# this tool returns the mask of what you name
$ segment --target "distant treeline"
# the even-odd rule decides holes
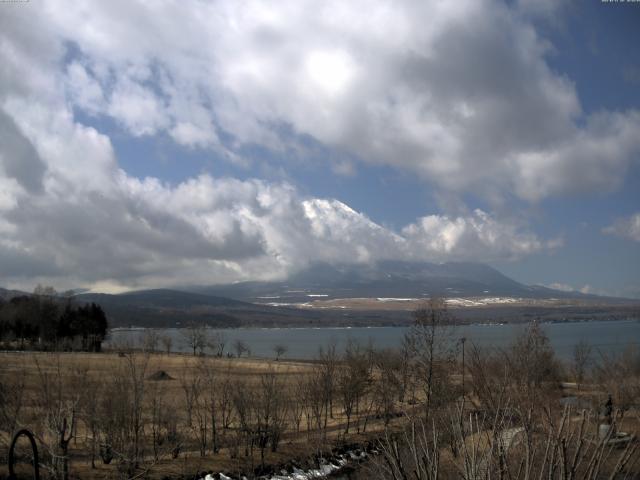
[[[33,294],[14,297],[7,301],[0,300],[0,340],[5,347],[23,349],[100,351],[102,342],[106,335],[108,327],[106,315],[101,307],[94,303],[79,305],[74,304],[71,296],[60,296],[50,287],[37,287]]]

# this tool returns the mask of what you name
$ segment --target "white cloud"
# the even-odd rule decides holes
[[[373,222],[364,215],[355,211],[343,203],[335,200],[311,199],[303,201],[304,216],[309,220],[312,234],[316,241],[317,254],[321,255],[320,260],[328,261],[359,262],[363,263],[388,258],[395,258],[406,255],[406,243],[405,239]]]
[[[37,162],[42,164],[48,173],[43,181],[49,193],[62,197],[68,197],[78,192],[102,191],[108,188],[108,180],[118,165],[109,138],[93,128],[74,122],[72,114],[61,103],[55,104],[36,102],[18,97],[10,97],[3,103],[4,114],[12,118],[21,133],[30,142],[30,148],[37,152]],[[13,158],[16,153],[8,144],[3,146],[8,149],[3,155],[8,159]]]
[[[570,285],[563,283],[558,282],[554,282],[546,286],[549,288],[566,292],[571,292],[576,291],[576,288]]]
[[[338,162],[332,165],[332,170],[335,174],[347,177],[353,177],[356,173],[356,168],[352,162],[346,161]]]
[[[579,291],[584,294],[596,294],[592,286],[591,286],[587,284],[580,288]]]
[[[134,136],[167,132],[181,145],[224,149],[218,140],[218,129],[232,136],[227,150],[254,143],[283,152],[291,137],[283,138],[278,130],[282,124],[331,148],[349,152],[355,159],[414,171],[441,190],[476,193],[490,197],[513,194],[532,202],[551,196],[616,188],[640,145],[640,114],[634,111],[585,115],[571,80],[548,68],[545,57],[550,47],[534,30],[528,13],[555,13],[553,2],[521,1],[511,5],[491,0],[463,0],[456,2],[318,2],[293,0],[274,3],[225,1],[211,3],[166,2],[152,7],[142,2],[68,3],[52,1],[11,11],[5,23],[23,24],[29,17],[29,42],[44,46],[41,53],[23,49],[24,32],[10,27],[9,71],[37,70],[18,58],[18,51],[53,76],[67,45],[73,45],[73,59],[59,81],[67,86],[68,99],[81,109],[111,116]]]
[[[191,147],[206,147],[212,145],[217,145],[219,142],[216,134],[211,124],[207,125],[207,127],[203,128],[190,122],[180,122],[175,125],[170,132],[170,134],[175,141],[183,145]]]
[[[0,177],[0,212],[10,210],[17,207],[18,203],[18,197],[22,192],[22,190],[15,179]]]
[[[150,135],[167,128],[168,123],[166,109],[161,99],[148,88],[144,88],[140,83],[129,79],[125,79],[117,84],[111,95],[107,113],[122,122],[127,129],[135,136]]]
[[[595,288],[587,283],[581,287],[575,287],[571,285],[559,282],[555,282],[545,286],[549,288],[565,292],[579,292],[586,295],[614,296],[625,296],[620,292],[614,293],[601,289]]]
[[[639,145],[640,114],[634,111],[584,115],[572,81],[549,69],[545,61],[546,44],[514,7],[491,1],[430,2],[240,2],[223,0],[217,3],[168,1],[154,6],[141,2],[33,2],[3,11],[0,21],[0,132],[11,132],[11,141],[0,141],[0,261],[3,283],[56,283],[63,286],[109,285],[113,288],[201,283],[282,276],[312,261],[371,261],[390,258],[435,260],[516,258],[561,245],[561,239],[545,241],[522,226],[477,209],[470,214],[425,216],[395,233],[335,199],[308,198],[290,184],[200,176],[172,186],[154,178],[134,179],[120,169],[110,140],[104,133],[81,124],[74,112],[111,117],[131,136],[167,134],[183,146],[215,149],[240,162],[239,150],[254,143],[281,153],[301,150],[290,144],[307,135],[329,150],[347,153],[348,163],[327,159],[336,171],[350,176],[361,162],[387,165],[417,173],[447,195],[474,192],[491,198],[512,195],[532,201],[567,192],[616,188]]]
[[[94,130],[75,123],[68,112],[53,111],[12,98],[5,102],[5,112],[33,151],[35,165],[42,165],[42,188],[27,195],[18,174],[8,175],[6,159],[25,152],[22,144],[0,144],[0,183],[4,187],[0,196],[0,260],[3,266],[2,281],[15,286],[37,282],[52,283],[62,288],[81,285],[115,289],[184,284],[225,282],[237,280],[281,277],[314,261],[341,262],[369,262],[384,259],[415,259],[439,261],[448,259],[509,257],[532,253],[546,248],[543,241],[515,226],[504,223],[480,210],[467,217],[428,216],[397,234],[337,200],[304,197],[291,184],[199,176],[173,186],[154,178],[135,179],[119,168],[109,139]]]
[[[447,216],[433,215],[421,218],[418,222],[405,227],[402,232],[411,244],[411,251],[418,254],[445,255],[449,258],[488,261],[498,258],[516,258],[537,252],[545,248],[544,244],[536,235],[522,231],[512,224],[500,222],[484,211],[478,209],[468,216],[451,218]]]
[[[99,83],[86,69],[83,65],[76,61],[67,66],[65,81],[67,89],[67,96],[80,108],[90,114],[95,114],[106,110],[107,106],[103,90]]]
[[[627,217],[618,219],[611,225],[603,229],[603,233],[630,239],[637,242],[640,242],[640,211]]]

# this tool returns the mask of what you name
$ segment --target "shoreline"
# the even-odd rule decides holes
[[[203,325],[204,327],[211,330],[232,331],[255,330],[266,330],[270,331],[279,330],[341,330],[364,329],[410,328],[414,323],[409,323],[405,325],[400,325],[396,323],[385,325],[355,325],[335,326],[333,325],[321,326],[248,326],[232,327]],[[606,320],[598,318],[590,319],[545,320],[536,321],[542,325],[571,324],[578,323],[591,323],[596,322],[609,323],[613,322],[620,323],[632,323],[636,322],[640,323],[640,317],[636,318],[614,318]],[[524,319],[520,321],[504,322],[484,322],[462,323],[453,323],[446,326],[459,327],[503,326],[513,326],[524,325],[530,322]],[[127,327],[114,327],[109,329],[108,332],[134,331],[157,330],[161,331],[168,330],[179,330],[189,328],[185,326],[158,327],[150,326],[139,326],[134,325]]]

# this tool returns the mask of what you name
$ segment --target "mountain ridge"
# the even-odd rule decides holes
[[[206,324],[213,327],[228,328],[254,326],[266,327],[368,325],[406,325],[411,322],[411,312],[420,302],[434,296],[446,298],[462,321],[522,321],[533,318],[556,320],[568,319],[611,318],[615,315],[636,315],[640,301],[556,290],[541,286],[530,286],[519,283],[486,264],[470,262],[451,262],[439,264],[424,262],[383,261],[370,265],[343,265],[315,264],[290,276],[286,281],[260,282],[243,282],[224,285],[147,289],[114,294],[100,293],[78,293],[72,297],[79,303],[99,303],[107,313],[111,327],[150,326],[161,328],[186,326],[191,323]],[[28,293],[0,288],[0,298],[6,299]],[[464,301],[481,298],[489,301]],[[517,299],[526,301],[502,301],[506,299]]]
[[[556,290],[541,286],[522,284],[508,277],[489,265],[473,262],[452,262],[442,263],[391,261],[382,261],[372,265],[356,265],[352,264],[334,265],[323,263],[314,264],[283,281],[260,282],[252,281],[221,285],[188,287],[187,290],[199,293],[217,295],[255,303],[265,299],[277,299],[293,303],[318,296],[329,299],[350,298],[399,297],[428,298],[433,296],[444,297],[476,297],[497,296],[540,299],[548,298],[571,299],[615,299],[615,297],[601,297],[581,293]]]

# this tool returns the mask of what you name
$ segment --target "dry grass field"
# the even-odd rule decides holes
[[[570,452],[585,452],[603,460],[593,468],[585,456],[574,470],[590,480],[600,479],[600,472],[638,474],[640,419],[640,355],[634,350],[586,364],[584,354],[564,365],[556,360],[542,331],[532,324],[508,350],[492,352],[469,348],[463,370],[457,355],[447,349],[450,344],[435,337],[433,327],[416,328],[402,351],[377,351],[352,344],[343,355],[329,349],[313,361],[266,360],[125,351],[97,353],[0,352],[0,455],[4,464],[11,432],[27,427],[37,438],[44,478],[134,479],[193,478],[196,472],[209,471],[251,477],[294,463],[311,468],[314,458],[340,445],[362,445],[373,440],[382,449],[381,462],[371,460],[382,478],[405,478],[398,472],[423,468],[417,480],[457,478],[461,468],[469,468],[471,450],[478,468],[492,468],[498,474],[505,465],[528,465],[546,478],[555,479],[569,467]],[[600,426],[612,421],[611,440],[625,432],[620,450],[598,436]],[[609,394],[612,400],[609,415],[602,410]],[[21,470],[30,470],[22,447]],[[439,477],[426,473],[441,465]],[[0,468],[0,479],[8,473],[4,466]],[[573,405],[563,408],[562,397]],[[504,441],[515,445],[507,451]],[[511,478],[527,478],[521,472]]]
[[[74,416],[75,423],[68,451],[71,478],[113,478],[123,476],[115,460],[105,466],[99,455],[99,444],[104,438],[96,439],[94,468],[91,467],[92,421],[105,422],[102,417],[110,413],[101,410],[101,404],[113,394],[115,401],[133,401],[130,395],[122,398],[114,393],[130,375],[141,384],[141,455],[144,466],[139,470],[147,478],[180,477],[203,471],[247,472],[262,462],[255,446],[253,453],[246,454],[246,445],[238,445],[237,431],[242,427],[232,403],[234,394],[246,396],[249,400],[259,395],[265,377],[273,381],[278,392],[272,392],[274,401],[282,402],[282,438],[275,453],[270,447],[265,449],[265,464],[276,465],[296,458],[302,461],[320,450],[341,442],[365,442],[383,428],[383,420],[369,417],[365,424],[364,416],[374,417],[378,414],[370,407],[363,412],[352,416],[349,436],[345,436],[346,417],[336,401],[326,419],[314,417],[312,412],[302,413],[295,398],[317,370],[317,364],[310,362],[201,357],[177,354],[111,353],[69,353],[3,352],[0,356],[0,378],[4,385],[12,385],[16,394],[20,391],[17,425],[28,428],[36,434],[41,448],[41,460],[48,450],[41,445],[54,445],[56,440],[46,417],[63,410],[66,417]],[[210,444],[200,453],[199,437],[204,421],[208,422],[206,435],[210,436],[211,420],[205,418],[211,405],[203,399],[209,394],[209,388],[213,388],[215,396],[229,396],[228,426],[218,426],[219,451],[213,455]],[[153,435],[154,422],[162,429],[165,423],[175,424],[179,436],[180,450],[178,457],[174,459],[166,439],[157,447],[158,455],[154,456]],[[0,428],[0,445],[4,452],[10,440],[7,425]],[[216,404],[216,420],[221,423],[224,405]],[[153,405],[161,397],[160,414],[153,413]],[[54,390],[52,398],[45,401],[45,389]],[[7,475],[6,467],[1,466],[0,475]],[[208,384],[204,377],[214,380],[215,384]]]

